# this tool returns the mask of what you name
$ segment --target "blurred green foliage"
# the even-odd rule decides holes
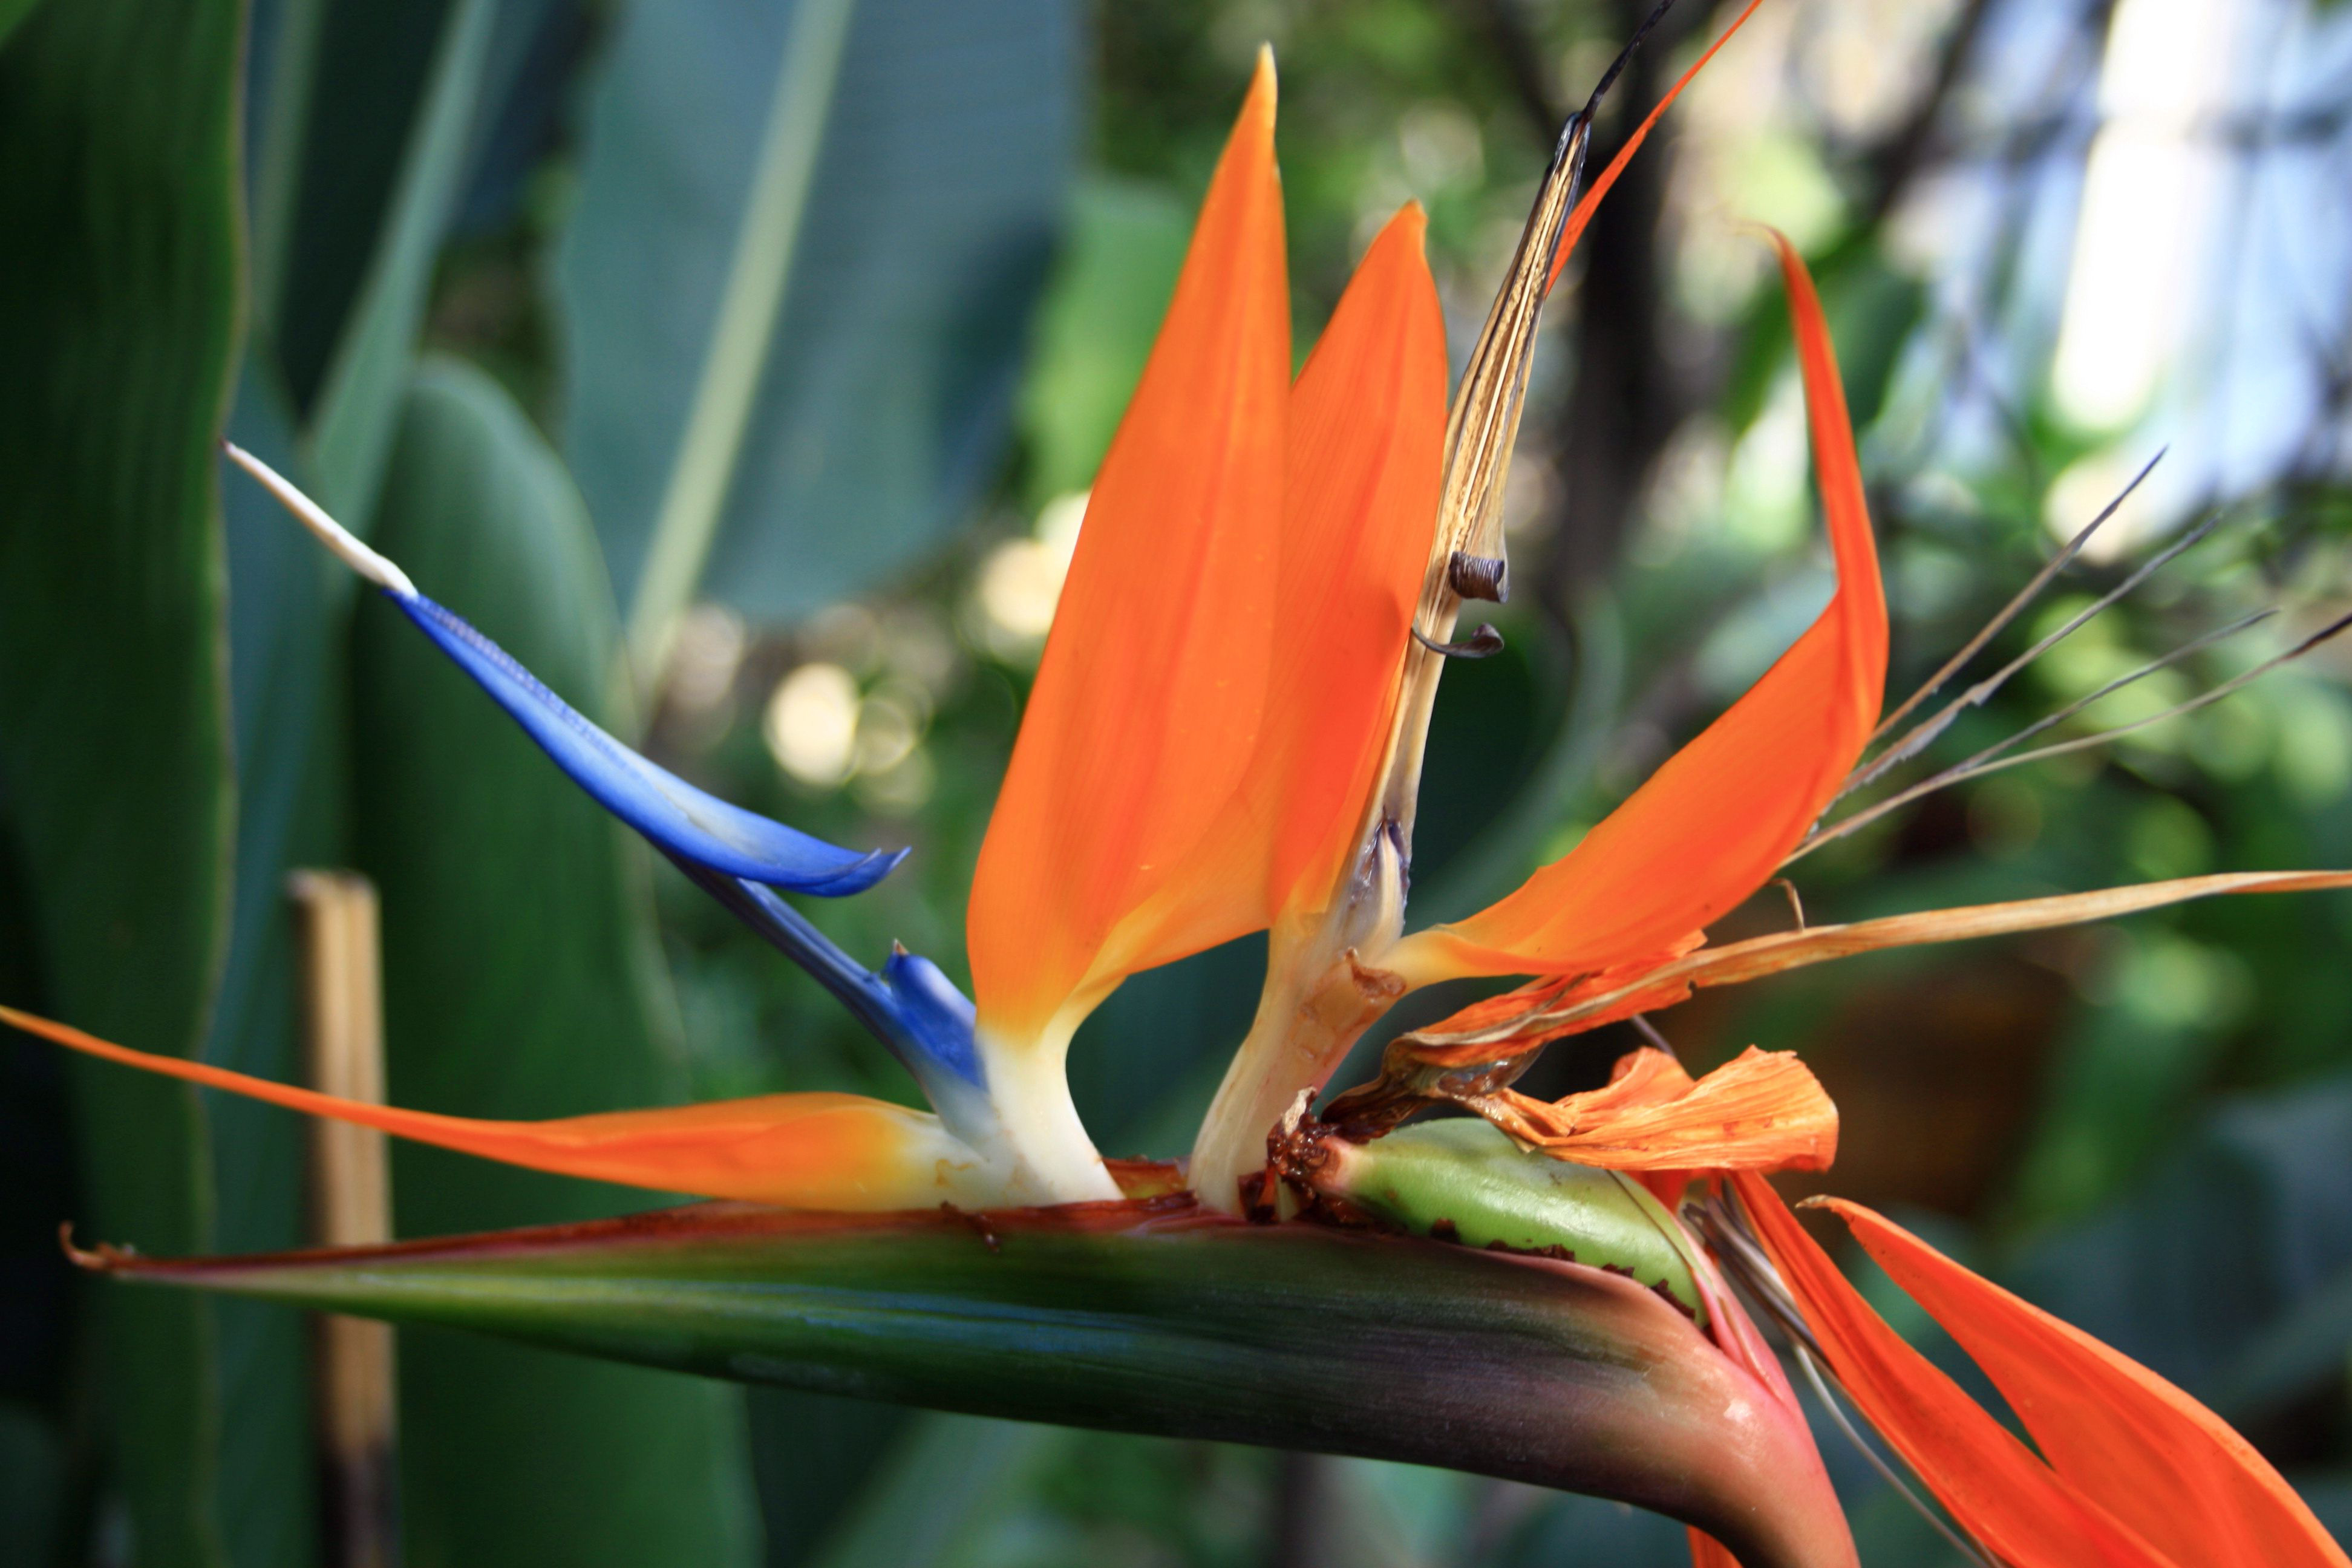
[[[492,323],[478,358],[549,408],[556,335],[497,284],[521,256],[537,275],[563,217],[550,171],[621,151],[630,130],[568,121],[579,91],[640,75],[650,44],[572,5],[474,0],[394,8],[330,0],[258,0],[255,6],[50,6],[5,40],[11,205],[40,240],[8,249],[13,300],[0,315],[16,374],[0,683],[7,690],[0,957],[11,994],[137,1041],[281,1079],[296,1076],[283,877],[298,864],[358,864],[383,888],[394,1094],[424,1104],[522,1115],[677,1100],[688,1088],[643,855],[331,564],[249,483],[219,484],[212,445],[223,427],[403,553],[592,713],[630,708],[604,560],[572,482],[523,410],[479,369],[419,358],[426,343]],[[295,1314],[73,1286],[59,1273],[54,1226],[65,1217],[157,1252],[286,1247],[303,1238],[301,1142],[288,1120],[121,1075],[73,1073],[10,1040],[8,1239],[3,1554],[10,1561],[285,1564],[318,1560],[305,1333]],[[403,1357],[406,1550],[414,1562],[748,1563],[759,1539],[739,1391],[418,1334]],[[869,113],[889,71],[921,60],[887,122],[912,98],[1034,129],[1002,165],[1012,192],[962,188],[961,277],[977,257],[995,266],[979,339],[935,313],[899,321],[894,279],[859,268],[870,319],[843,321],[819,398],[825,419],[898,431],[890,472],[985,475],[1069,150],[1070,18],[1046,4],[1028,53],[978,62],[934,37],[952,6],[862,6],[841,68],[851,110],[807,148],[828,244],[909,251],[941,175],[898,152],[877,163]],[[615,1194],[401,1152],[397,1223],[426,1232],[610,1210]],[[639,247],[626,228],[570,245],[577,268]],[[743,204],[741,170],[704,195],[721,222]],[[70,1149],[51,1135],[68,1088],[81,1134]],[[905,420],[937,393],[964,401],[932,425]],[[643,8],[719,29],[722,6]],[[840,264],[831,290],[795,309],[841,314]],[[892,379],[919,356],[933,391]],[[667,398],[629,366],[615,384]],[[814,478],[856,486],[820,453]]]
[[[982,9],[924,0],[803,0],[792,5],[635,5],[620,19],[583,120],[578,183],[554,257],[566,368],[564,447],[604,538],[634,638],[701,591],[770,621],[796,616],[871,585],[963,517],[992,476],[1009,416],[1032,302],[1051,252],[1076,142],[1076,16],[1064,0],[1029,0]]]
[[[913,1097],[913,1086],[817,988],[573,798],[511,730],[241,481],[210,477],[220,428],[299,478],[565,692],[717,792],[844,843],[912,843],[916,856],[871,895],[809,911],[855,954],[899,940],[960,971],[962,896],[1034,664],[1038,593],[1141,363],[1253,50],[1275,41],[1298,345],[1310,344],[1371,224],[1419,198],[1456,341],[1474,331],[1550,135],[1643,8],[1617,0],[1033,0],[1012,19],[940,0],[425,3],[0,4],[0,180],[18,238],[0,249],[0,993],[137,1046],[293,1076],[283,872],[295,864],[356,863],[384,886],[394,1096],[429,1109],[524,1115],[813,1087]],[[2063,481],[2124,439],[2074,425],[2042,388],[2064,254],[2039,239],[2035,156],[2077,167],[2089,133],[2022,153],[2019,138],[2086,110],[2107,6],[2039,7],[2080,44],[2021,106],[1988,80],[2021,4],[1930,5],[1875,119],[1844,110],[1837,31],[1885,8],[1776,0],[1605,206],[1542,352],[1511,504],[1516,581],[1504,656],[1450,675],[1433,742],[1414,903],[1430,919],[1466,911],[1569,844],[1761,669],[1822,600],[1783,312],[1715,205],[1725,188],[1799,235],[1822,280],[1864,447],[1895,619],[1895,694],[1929,674],[2106,498]],[[1696,1001],[1657,1021],[1696,1062],[1753,1044],[1805,1050],[1846,1118],[1834,1189],[1895,1208],[1997,1275],[2210,1400],[2352,1529],[2351,900],[2224,900],[2097,930],[1856,961]],[[750,1562],[777,1563],[1668,1563],[1680,1532],[1625,1509],[1400,1467],[1055,1431],[702,1384],[416,1334],[404,1342],[410,1548],[417,1561]],[[300,1141],[287,1117],[55,1059],[0,1038],[0,1561],[256,1564],[315,1561],[301,1326],[289,1313],[76,1287],[52,1249],[58,1218],[159,1251],[284,1247],[301,1237]],[[1816,921],[2228,868],[2352,864],[2352,695],[2325,656],[2116,744],[1967,783],[1803,861],[1795,879]],[[1930,762],[1952,763],[2197,635],[2276,602],[2298,630],[2344,596],[2352,491],[2325,439],[2343,393],[2314,416],[2317,458],[2206,489],[2222,528],[1952,727]],[[1177,1153],[1255,1004],[1259,948],[1245,942],[1132,982],[1087,1025],[1070,1064],[1082,1110],[1108,1150]],[[404,1150],[400,1223],[422,1231],[609,1211],[619,1196]],[[2251,666],[2269,632],[2225,644],[2103,702],[2061,733],[2143,717]],[[1868,1562],[1936,1563],[1934,1543],[1830,1436]],[[2126,574],[2146,541],[2081,561],[1971,668],[1991,669]],[[1920,239],[1922,192],[1991,171],[1990,240],[1955,263]],[[1725,9],[1688,1],[1603,117],[1601,152]],[[1566,1041],[1539,1071],[1552,1093],[1598,1079],[1628,1036]],[[658,682],[632,689],[620,628],[670,647]],[[666,550],[688,568],[672,599],[642,591],[642,563]],[[1789,906],[1770,889],[1719,934],[1777,929]]]
[[[9,598],[0,631],[0,763],[12,852],[25,877],[8,933],[44,1002],[173,1056],[194,1054],[204,1038],[224,947],[231,847],[220,514],[206,460],[234,353],[233,98],[236,7],[216,0],[158,8],[105,5],[47,8],[16,29],[0,50],[0,132],[11,148],[0,197],[30,243],[5,247],[8,305],[0,330],[11,404],[0,444],[10,474],[0,564]],[[221,1329],[202,1303],[111,1295],[92,1302],[81,1376],[32,1368],[51,1411],[69,1401],[93,1412],[122,1516],[162,1562],[217,1563],[229,1543],[216,1362]],[[68,1072],[80,1163],[75,1211],[155,1252],[209,1245],[217,1202],[203,1112],[193,1096],[165,1083],[126,1084]],[[87,1538],[88,1522],[65,1518],[60,1496],[32,1494],[14,1534],[69,1549]],[[20,1419],[14,1447],[65,1484],[74,1460],[63,1422],[28,1432]]]

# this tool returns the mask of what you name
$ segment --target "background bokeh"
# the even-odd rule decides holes
[[[710,789],[840,842],[915,847],[877,891],[808,912],[856,954],[901,940],[961,974],[962,896],[1095,468],[1141,363],[1256,46],[1276,46],[1297,337],[1304,352],[1380,222],[1420,199],[1457,356],[1475,334],[1558,126],[1648,7],[1630,0],[414,0],[20,1],[0,8],[1,201],[6,205],[0,564],[0,994],[139,1045],[294,1076],[281,877],[295,864],[353,864],[383,889],[393,1097],[437,1110],[527,1116],[792,1089],[915,1090],[818,988],[598,816],[386,606],[358,595],[249,484],[211,482],[212,422],[288,470],[565,694]],[[2352,608],[2352,8],[2325,0],[1766,0],[1603,205],[1544,331],[1507,504],[1515,588],[1500,657],[1450,671],[1433,738],[1412,898],[1420,920],[1467,913],[1559,853],[1764,668],[1828,595],[1785,316],[1752,222],[1789,231],[1821,279],[1860,437],[1895,615],[1894,696],[1924,679],[2161,449],[2167,456],[2082,555],[1961,677],[1990,675],[2202,520],[2214,530],[1957,721],[1916,778],[2256,610],[2281,612],[2092,704],[2047,740],[2154,720],[2105,745],[1961,782],[1802,860],[1793,879],[1815,922],[2233,868],[2352,865],[2352,660],[2326,647],[2206,708],[2161,718]],[[2352,897],[2209,902],[2099,928],[1853,961],[1700,998],[1654,1021],[1695,1064],[1756,1044],[1805,1052],[1844,1115],[1832,1190],[1871,1202],[2208,1400],[2352,1532]],[[404,1524],[414,1563],[1643,1565],[1680,1561],[1680,1531],[1625,1509],[1435,1470],[991,1423],[689,1381],[417,1331],[402,1334]],[[300,1131],[278,1112],[140,1085],[0,1037],[0,1562],[296,1564],[318,1560],[300,1320],[249,1303],[119,1304],[64,1268],[56,1225],[163,1251],[290,1246],[303,1232]],[[1178,1154],[1255,1003],[1262,943],[1242,942],[1131,982],[1083,1030],[1071,1058],[1081,1110],[1108,1152]],[[394,1166],[404,1235],[616,1212],[635,1196],[404,1148]],[[1596,142],[1601,156],[1736,7],[1682,0],[1613,93]],[[1934,1540],[1825,1432],[1870,1564],[1942,1563]],[[1562,1043],[1525,1088],[1596,1083],[1633,1037],[1615,1028]],[[76,574],[77,552],[110,527],[159,563],[133,595]],[[1790,904],[1769,888],[1716,934],[1779,930]],[[1949,1361],[1925,1319],[1881,1290],[1889,1315]]]

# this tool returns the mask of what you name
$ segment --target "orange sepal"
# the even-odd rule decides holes
[[[1438,1043],[1474,1037],[1481,1044],[1533,1045],[1571,1031],[1570,1026],[1549,1032],[1540,1021],[1594,997],[1636,986],[1663,962],[1680,957],[1702,946],[1704,933],[1693,932],[1674,948],[1590,974],[1548,975],[1467,1005],[1426,1028],[1414,1031],[1415,1039]],[[1579,1022],[1572,1029],[1582,1030],[1687,998],[1688,986],[1663,1002],[1652,1002],[1650,991],[1642,989],[1633,1004],[1590,1024]]]
[[[2012,1568],[2085,1568],[2094,1563],[2136,1568],[2201,1568],[2200,1564],[2176,1563],[2057,1477],[2018,1439],[1886,1324],[1840,1272],[1761,1175],[1737,1172],[1730,1178],[1752,1223],[1838,1380],[1879,1434],[1900,1453],[1961,1527]]]
[[[1594,975],[1543,978],[1465,1008],[1410,1036],[1415,1057],[1427,1063],[1451,1066],[1480,1061],[1686,1000],[1695,988],[1732,984],[1861,953],[2090,923],[2209,897],[2352,888],[2352,870],[2226,872],[1999,903],[1918,912],[1851,923],[1811,926],[1711,948],[1699,948],[1660,961],[1626,965]]]
[[[1695,1081],[1669,1054],[1645,1047],[1619,1059],[1608,1086],[1545,1102],[1513,1094],[1496,1097],[1512,1114],[1506,1131],[1559,1160],[1628,1172],[1671,1173],[1827,1169],[1834,1158],[1838,1129],[1837,1110],[1812,1074],[1792,1052],[1767,1053],[1753,1047]]]
[[[1738,702],[1676,754],[1572,850],[1486,911],[1409,939],[1391,963],[1420,982],[1469,973],[1546,973],[1586,974],[1620,965],[1667,959],[1693,945],[1696,933],[1760,887],[1834,796],[1868,738],[1879,712],[1886,656],[1886,611],[1849,417],[1822,307],[1801,259],[1785,237],[1774,235],[1790,303],[1825,521],[1836,563],[1839,587],[1821,616]]]
[[[1749,4],[1666,91],[1632,133],[1566,218],[1546,288],[1555,286],[1577,241],[1590,223],[1600,202],[1614,184],[1666,110],[1762,4],[1762,0],[1749,0]]]
[[[1946,1328],[2000,1389],[2055,1473],[2183,1564],[2227,1568],[2346,1568],[2347,1558],[2276,1469],[2224,1421],[2171,1384],[2092,1337],[1958,1265],[1874,1212],[1846,1201],[1824,1200],[1899,1287]]]
[[[1278,578],[1283,625],[1274,657],[1264,736],[1234,819],[1271,824],[1270,841],[1263,850],[1269,921],[1295,899],[1318,909],[1344,876],[1384,760],[1412,621],[1434,533],[1443,475],[1448,371],[1443,308],[1423,249],[1427,219],[1415,203],[1392,216],[1364,256],[1291,393],[1285,520]]]
[[[974,1160],[925,1113],[863,1097],[835,1093],[782,1094],[736,1100],[532,1121],[477,1120],[364,1103],[267,1080],[188,1059],[137,1051],[41,1017],[0,1006],[0,1021],[82,1053],[302,1112],[370,1127],[396,1136],[526,1168],[659,1191],[810,1209],[875,1211],[932,1207],[950,1194],[955,1165]]]
[[[966,929],[982,1023],[999,1038],[1034,1039],[1080,989],[1105,989],[1121,974],[1223,940],[1261,923],[1259,889],[1202,884],[1199,866],[1257,741],[1279,608],[1276,595],[1291,359],[1280,188],[1273,153],[1276,89],[1271,55],[1263,55],[1206,197],[1176,289],[1147,367],[1098,476],[1013,753],[978,861]]]

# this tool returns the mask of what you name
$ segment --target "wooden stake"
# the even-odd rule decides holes
[[[395,1483],[396,1395],[394,1331],[386,1323],[321,1314],[316,1325],[314,1393],[322,1490],[322,1561],[331,1568],[396,1568],[400,1560]],[[384,1097],[378,909],[374,889],[364,877],[342,871],[299,870],[289,876],[288,891],[294,907],[307,1077],[312,1088],[341,1098],[381,1103]],[[314,1242],[328,1247],[366,1246],[391,1240],[389,1179],[384,1135],[373,1130],[317,1118],[310,1122],[311,1226]]]

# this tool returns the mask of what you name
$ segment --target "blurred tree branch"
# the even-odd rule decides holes
[[[1563,620],[1581,588],[1612,568],[1645,475],[1687,409],[1657,351],[1662,298],[1659,223],[1664,205],[1665,160],[1654,152],[1632,163],[1588,229],[1580,249],[1584,262],[1575,298],[1576,375],[1548,442],[1561,470],[1555,521],[1531,574],[1547,613]],[[1511,0],[1459,0],[1461,9],[1483,33],[1533,133],[1548,147],[1568,114],[1549,78],[1539,40]],[[1647,109],[1661,89],[1659,66],[1684,38],[1711,20],[1716,7],[1701,3],[1672,11],[1632,59],[1604,111],[1621,126]],[[1629,37],[1651,8],[1650,0],[1608,0],[1609,32]]]
[[[1636,515],[1646,478],[1701,390],[1679,385],[1664,356],[1663,216],[1667,159],[1656,150],[1632,163],[1586,235],[1574,307],[1575,374],[1548,443],[1560,471],[1553,520],[1531,572],[1547,614],[1564,622],[1581,590],[1612,571]],[[1925,92],[1885,134],[1856,154],[1861,190],[1854,234],[1868,235],[1883,226],[1917,178],[1940,156],[1937,129],[1991,11],[1990,0],[1965,0],[1938,45]],[[1549,71],[1543,44],[1515,0],[1456,0],[1457,10],[1483,38],[1530,131],[1548,145],[1568,112]],[[1703,3],[1677,8],[1631,63],[1608,111],[1621,126],[1655,100],[1664,79],[1663,65],[1685,37],[1716,26],[1720,6]],[[1612,33],[1627,34],[1649,9],[1644,0],[1606,0]],[[2088,31],[2102,31],[2111,0],[2094,0],[2083,19]]]
[[[1539,136],[1548,141],[1556,138],[1566,116],[1543,62],[1541,45],[1513,0],[1456,0],[1458,9],[1481,29],[1517,104]]]

